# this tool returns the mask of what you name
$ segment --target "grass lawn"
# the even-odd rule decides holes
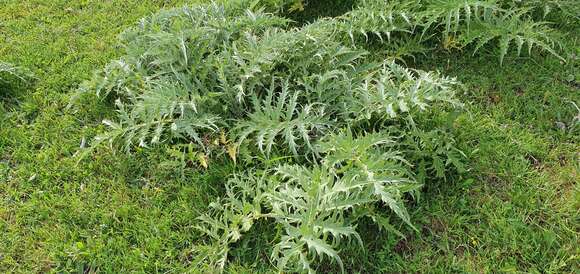
[[[138,19],[160,9],[194,2],[174,0],[119,0],[97,1],[37,0],[2,0],[0,6],[0,59],[32,70],[38,78],[33,85],[5,84],[0,86],[0,273],[63,272],[105,273],[154,272],[172,273],[195,272],[195,245],[199,238],[195,219],[223,189],[223,180],[234,167],[226,166],[211,168],[205,172],[187,170],[183,177],[168,166],[168,152],[160,147],[127,155],[103,149],[81,161],[75,156],[81,145],[103,131],[102,120],[114,114],[109,102],[90,101],[80,110],[66,110],[73,91],[94,72],[119,54],[116,37],[123,29],[136,23]],[[580,104],[580,63],[577,56],[565,64],[552,57],[518,57],[509,54],[501,67],[495,54],[482,52],[477,54],[439,52],[434,56],[419,56],[414,66],[458,77],[466,86],[462,99],[468,109],[456,122],[459,146],[469,155],[468,171],[453,180],[429,183],[416,203],[409,207],[418,232],[400,226],[407,238],[362,228],[369,252],[361,255],[359,250],[346,250],[343,259],[349,272],[384,273],[449,272],[574,273],[580,269],[580,153],[578,124],[580,112],[573,103]],[[232,263],[231,272],[272,271],[265,260],[255,260],[268,252],[240,248],[240,259]],[[576,55],[580,54],[578,26],[571,26],[564,42]]]

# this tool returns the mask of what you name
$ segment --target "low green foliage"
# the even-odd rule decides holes
[[[287,20],[267,13],[244,11],[233,6],[213,4],[162,12],[142,21],[139,26],[124,33],[122,43],[126,48],[126,55],[111,64],[83,88],[105,98],[114,98],[120,122],[104,121],[112,130],[97,138],[96,145],[104,141],[130,151],[137,147],[146,147],[160,143],[191,142],[199,149],[200,165],[207,168],[208,162],[218,156],[207,153],[212,139],[222,144],[231,159],[254,157],[282,158],[276,166],[246,162],[242,164],[264,175],[265,189],[248,179],[240,179],[251,187],[230,185],[229,202],[225,205],[217,204],[220,209],[214,217],[207,216],[202,219],[209,225],[201,230],[217,241],[203,250],[218,250],[206,255],[208,267],[225,268],[229,246],[241,238],[261,216],[262,207],[272,209],[265,215],[285,231],[273,248],[272,258],[280,270],[313,271],[311,266],[315,258],[330,257],[343,268],[337,249],[341,238],[359,237],[351,216],[377,218],[371,215],[353,215],[353,211],[381,202],[407,223],[411,224],[403,203],[405,193],[417,190],[419,186],[407,161],[402,148],[409,154],[416,153],[413,139],[401,138],[409,134],[400,126],[412,122],[413,113],[424,111],[434,105],[460,106],[455,98],[456,80],[433,73],[407,69],[392,62],[379,63],[366,59],[367,52],[346,46],[341,40],[343,36],[332,19],[319,21],[299,28],[286,28]],[[374,137],[373,132],[387,133],[398,129],[398,144],[383,152],[367,153],[368,149],[388,141]],[[452,166],[436,161],[437,176],[444,176]],[[326,147],[324,139],[335,134],[328,142],[342,146],[320,149],[316,147]],[[348,147],[354,147],[361,151],[351,152]],[[250,188],[249,193],[236,193]],[[289,165],[291,159],[299,164]]]
[[[104,141],[127,151],[167,143],[189,148],[181,157],[206,169],[225,154],[252,172],[234,175],[227,185],[226,200],[219,200],[212,205],[214,212],[199,218],[205,225],[198,227],[211,240],[200,246],[199,263],[210,269],[224,270],[230,260],[230,249],[259,222],[274,222],[279,232],[270,242],[274,243],[270,257],[280,271],[315,271],[315,261],[333,260],[344,271],[340,250],[354,241],[364,246],[356,227],[360,219],[389,220],[369,209],[378,206],[386,206],[405,223],[412,227],[404,202],[424,184],[438,178],[445,179],[454,171],[464,172],[466,155],[456,147],[454,133],[444,126],[452,122],[458,113],[446,112],[461,105],[455,97],[459,84],[455,79],[441,76],[437,73],[408,69],[391,61],[375,61],[367,51],[356,47],[364,43],[354,34],[374,35],[384,42],[405,47],[394,60],[424,49],[420,45],[441,34],[444,49],[463,48],[473,44],[476,52],[491,41],[499,43],[499,57],[502,64],[512,42],[516,44],[518,56],[525,44],[530,54],[535,46],[561,58],[556,51],[557,43],[546,23],[535,20],[529,10],[494,1],[364,1],[355,9],[337,18],[327,18],[299,27],[292,27],[285,18],[259,10],[260,2],[238,2],[223,5],[215,3],[165,11],[142,20],[140,25],[125,32],[122,37],[126,55],[109,65],[83,86],[82,91],[90,91],[103,98],[115,100],[119,122],[103,121],[112,130],[97,138],[94,148]],[[399,234],[387,220],[378,226]],[[447,117],[443,123],[435,117]]]
[[[369,134],[358,138],[349,133],[328,136],[318,147],[319,153],[324,154],[320,165],[309,166],[282,164],[260,175],[242,175],[231,180],[228,184],[227,199],[213,204],[219,209],[214,216],[204,216],[199,219],[206,224],[202,230],[220,242],[214,247],[219,253],[207,257],[216,258],[222,268],[227,258],[227,251],[232,243],[236,242],[251,228],[253,223],[262,218],[272,219],[285,231],[272,250],[272,257],[279,270],[313,271],[311,264],[315,258],[329,258],[337,262],[342,270],[344,266],[337,250],[342,241],[354,241],[362,246],[362,241],[356,229],[357,219],[365,217],[383,221],[365,208],[381,201],[401,218],[410,225],[409,216],[401,200],[403,194],[417,189],[421,186],[410,179],[409,172],[401,162],[405,160],[392,150],[396,143],[393,139],[375,134]],[[379,224],[390,229],[389,223]],[[216,236],[216,227],[221,229]]]
[[[229,273],[269,273],[283,269],[330,273],[451,272],[524,272],[569,273],[578,268],[577,256],[578,130],[578,48],[574,1],[504,1],[495,1],[502,9],[491,14],[505,16],[512,7],[531,9],[517,19],[540,25],[552,38],[560,32],[563,51],[555,50],[566,62],[541,54],[534,45],[531,56],[516,57],[517,40],[511,41],[500,68],[498,60],[501,37],[497,36],[471,55],[479,40],[462,47],[466,16],[462,7],[456,33],[454,15],[446,38],[446,24],[439,20],[426,33],[417,25],[414,32],[392,31],[390,37],[370,20],[364,26],[379,31],[379,35],[345,27],[355,18],[364,18],[362,4],[339,18],[313,19],[339,14],[350,7],[353,1],[303,1],[305,11],[293,10],[290,17],[313,24],[300,27],[284,18],[259,11],[260,1],[232,1],[221,21],[204,21],[204,14],[193,13],[195,21],[180,13],[185,9],[167,10],[152,16],[161,6],[181,6],[185,1],[46,1],[8,0],[0,6],[0,54],[4,60],[35,71],[36,85],[19,87],[0,114],[0,247],[0,273],[53,272],[157,272],[180,273],[223,270]],[[66,108],[71,92],[97,68],[107,66],[84,87],[92,95],[99,89],[100,100],[81,95],[73,108]],[[210,63],[190,51],[206,49],[204,45],[191,46],[190,41],[227,43],[207,46],[222,54],[204,51]],[[145,15],[143,22],[126,31],[117,48],[116,35]],[[96,146],[94,136],[100,136],[114,151]],[[87,143],[97,149],[78,160]],[[470,30],[480,22],[471,9]],[[252,16],[269,25],[250,24]],[[200,23],[193,32],[184,32],[194,23]],[[202,33],[207,39],[188,39]],[[106,65],[112,58],[122,63]],[[279,10],[269,5],[267,13]],[[181,132],[172,132],[174,122]],[[360,102],[373,103],[375,110]],[[458,3],[463,1],[428,1]]]
[[[366,0],[361,2],[358,8],[344,15],[343,23],[354,43],[355,34],[362,34],[368,42],[369,35],[374,35],[382,41],[387,40],[391,43],[391,39],[400,44],[406,44],[420,36],[422,43],[438,43],[444,48],[449,50],[471,48],[476,52],[489,43],[496,43],[499,50],[499,59],[502,64],[512,42],[517,49],[518,56],[523,45],[527,43],[529,55],[534,47],[547,52],[563,60],[559,53],[561,49],[559,38],[554,29],[550,28],[548,22],[542,21],[534,16],[534,7],[541,6],[541,3],[529,3],[524,6],[519,5],[519,1],[475,0],[460,0],[384,1]]]

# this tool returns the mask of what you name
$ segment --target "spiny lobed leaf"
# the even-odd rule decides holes
[[[282,83],[280,94],[274,99],[275,93],[274,89],[278,88],[274,83],[270,88],[266,97],[262,103],[255,95],[253,99],[254,112],[250,114],[247,121],[242,121],[236,126],[241,133],[238,142],[241,143],[252,134],[260,150],[263,153],[269,155],[275,142],[281,137],[294,155],[298,156],[298,150],[299,146],[298,141],[312,150],[312,146],[310,141],[313,137],[310,135],[323,133],[331,124],[324,110],[323,106],[312,104],[308,104],[304,106],[299,106],[299,92],[290,93],[287,82]]]
[[[382,119],[395,118],[398,113],[406,113],[412,111],[413,107],[423,110],[427,108],[431,102],[446,102],[456,106],[458,103],[454,98],[456,88],[458,83],[455,79],[444,77],[440,77],[435,73],[407,69],[394,63],[385,63],[382,67],[373,77],[365,79],[362,85],[356,88],[353,93],[350,104],[351,119],[357,120],[366,119],[370,119],[374,116],[378,116]]]
[[[439,26],[444,26],[443,34],[447,35],[458,32],[460,27],[465,26],[468,28],[472,20],[476,20],[482,17],[490,16],[493,12],[498,12],[500,9],[496,1],[492,0],[424,0],[424,10],[421,16],[424,20],[423,25],[426,29]]]
[[[289,270],[313,271],[312,262],[317,258],[321,259],[327,257],[337,262],[342,269],[342,262],[337,249],[346,240],[348,244],[353,240],[362,247],[362,241],[354,224],[354,210],[382,202],[404,221],[410,224],[409,217],[402,203],[402,194],[416,190],[420,185],[412,181],[406,166],[398,155],[388,150],[382,153],[376,150],[384,146],[392,146],[392,138],[378,134],[372,134],[356,137],[350,132],[329,136],[320,146],[320,152],[325,154],[321,165],[308,166],[283,164],[267,172],[267,176],[257,177],[250,174],[230,180],[228,184],[227,200],[220,211],[201,218],[207,224],[200,229],[215,239],[212,228],[221,227],[219,241],[226,241],[223,248],[227,250],[230,244],[238,240],[238,232],[245,230],[243,223],[252,223],[261,218],[271,219],[283,228],[285,233],[273,248],[272,257],[280,271]],[[350,146],[358,151],[351,156],[341,156]],[[220,257],[218,261],[225,261],[225,257]]]
[[[540,21],[533,14],[534,9],[542,4],[522,4],[517,1],[482,0],[457,0],[385,1],[367,0],[361,2],[358,8],[344,15],[340,25],[342,30],[349,33],[354,43],[353,33],[361,33],[368,39],[368,34],[374,34],[383,41],[383,35],[390,39],[396,32],[395,43],[408,40],[407,36],[420,37],[423,43],[429,43],[442,33],[441,42],[445,49],[461,49],[474,44],[476,52],[483,46],[492,42],[498,43],[500,63],[502,63],[512,40],[519,49],[522,44],[528,44],[562,59],[558,53],[560,48],[555,30],[549,27],[548,22]],[[569,10],[565,3],[546,3],[546,7],[557,6],[564,10]],[[530,47],[529,54],[533,54]]]
[[[506,55],[511,44],[517,48],[517,54],[520,54],[523,46],[527,44],[528,54],[531,54],[532,48],[537,47],[548,52],[557,57],[565,61],[556,51],[560,46],[556,39],[552,35],[553,30],[548,27],[546,22],[535,22],[528,19],[522,19],[523,13],[514,11],[506,13],[501,16],[495,16],[485,20],[480,20],[474,23],[469,30],[462,34],[462,42],[465,44],[476,44],[475,51],[477,51],[488,43],[493,40],[497,40],[499,44],[500,56],[500,65]]]

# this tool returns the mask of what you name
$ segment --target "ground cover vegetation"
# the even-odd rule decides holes
[[[1,132],[2,228],[5,234],[0,247],[0,267],[12,272],[116,272],[120,271],[155,272],[213,271],[308,272],[572,272],[577,269],[578,213],[578,75],[577,58],[578,8],[573,1],[345,1],[340,3],[295,1],[238,1],[192,4],[143,16],[157,8],[158,2],[65,3],[9,2],[0,12],[52,13],[47,27],[31,27],[32,22],[13,14],[7,22],[6,44],[1,48],[11,62],[34,69],[38,79],[32,87],[11,84],[10,103],[3,103]],[[56,39],[46,31],[69,25],[75,28]],[[30,74],[22,70],[10,76],[29,82]],[[49,47],[39,51],[33,40],[50,40]],[[99,24],[115,24],[105,16],[124,18],[109,30]],[[113,36],[141,16],[139,23],[123,30],[116,45]],[[67,56],[73,68],[67,68],[59,56]],[[26,34],[16,34],[27,28],[33,30]]]

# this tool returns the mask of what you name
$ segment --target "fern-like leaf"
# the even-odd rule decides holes
[[[414,12],[417,7],[417,2],[411,1],[393,1],[371,0],[364,0],[357,9],[347,13],[340,18],[338,27],[346,32],[353,42],[355,41],[355,35],[360,34],[368,39],[369,35],[374,35],[382,41],[389,41],[394,34],[399,33],[413,33],[419,20]]]
[[[448,103],[455,106],[459,105],[455,97],[455,89],[459,83],[454,79],[446,77],[441,77],[436,73],[407,69],[392,62],[390,63],[385,63],[375,76],[367,78],[355,91],[349,103],[351,117],[355,120],[371,119],[374,115],[382,119],[394,118],[401,113],[406,113],[414,109],[425,110],[431,103],[441,102]]]
[[[330,122],[324,111],[324,107],[319,105],[309,104],[304,106],[300,106],[299,101],[299,92],[292,93],[288,88],[288,82],[282,82],[280,93],[275,93],[279,86],[273,81],[265,99],[261,101],[255,96],[253,100],[254,112],[249,115],[247,121],[241,121],[237,127],[237,131],[239,132],[238,143],[244,142],[247,138],[252,137],[260,151],[266,155],[269,155],[276,142],[280,138],[293,154],[297,156],[300,148],[305,147],[312,153],[311,140],[331,126]]]
[[[553,30],[547,26],[547,23],[541,22],[535,22],[530,19],[525,18],[526,10],[514,10],[501,15],[494,15],[474,22],[468,31],[463,32],[462,39],[464,44],[475,44],[474,54],[485,45],[493,41],[497,41],[500,53],[500,63],[503,63],[504,58],[512,44],[516,47],[518,56],[521,52],[523,46],[527,44],[528,52],[531,55],[532,48],[535,47],[548,52],[560,59],[564,60],[556,51],[560,46]]]
[[[421,16],[423,21],[422,24],[425,29],[425,31],[433,27],[442,25],[444,28],[443,34],[446,36],[459,30],[460,26],[465,26],[468,30],[473,18],[474,19],[486,16],[500,9],[495,0],[427,0],[423,2],[424,7],[424,11]]]

